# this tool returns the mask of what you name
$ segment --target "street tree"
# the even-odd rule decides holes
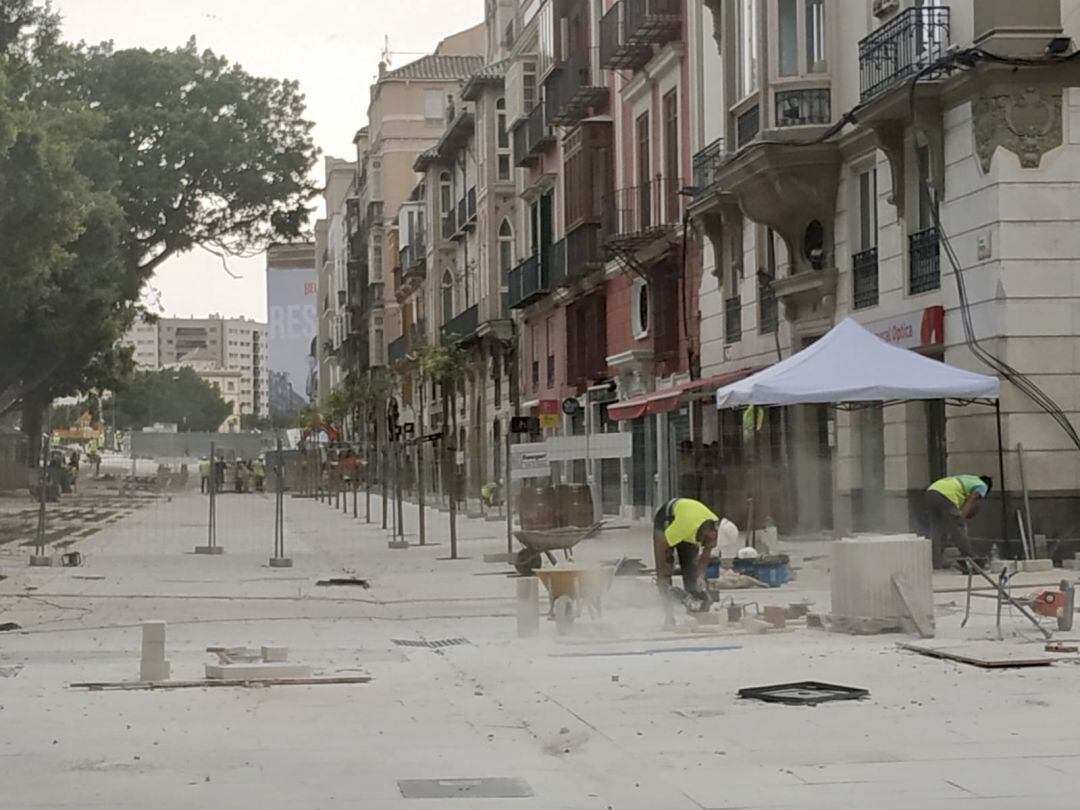
[[[135,431],[156,423],[176,424],[180,431],[216,432],[233,411],[216,388],[202,379],[192,368],[137,372],[103,404],[103,409],[111,415],[115,407],[115,424],[122,430]]]
[[[442,450],[441,469],[442,480],[447,483],[449,494],[450,536],[451,558],[457,559],[457,506],[460,493],[460,483],[456,460],[458,425],[458,396],[467,374],[467,360],[465,352],[456,345],[427,345],[418,352],[422,377],[439,385],[442,411],[443,434],[441,444]]]

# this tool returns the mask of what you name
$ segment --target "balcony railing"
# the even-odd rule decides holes
[[[408,356],[408,341],[406,335],[402,336],[390,342],[387,348],[387,357],[389,365],[393,365],[402,361]]]
[[[479,326],[479,314],[478,305],[473,305],[442,326],[441,333],[443,343],[458,343],[472,336],[477,330]]]
[[[663,45],[678,38],[681,32],[682,22],[681,0],[621,0],[602,18],[600,29],[600,64],[605,68],[616,70],[637,70],[645,66],[653,56],[653,45]]]
[[[554,69],[545,82],[546,108],[546,120],[550,125],[567,126],[577,123],[589,115],[608,107],[609,89],[600,82],[593,69],[599,58],[598,48],[588,48],[572,54]]]
[[[931,227],[909,236],[909,293],[914,294],[939,289],[940,285],[940,263],[939,234],[936,227]]]
[[[550,292],[547,276],[547,262],[541,262],[537,254],[529,257],[511,270],[508,277],[509,297],[509,305],[511,309],[520,309],[545,296]]]
[[[741,296],[733,296],[725,300],[725,343],[732,344],[741,341],[742,333],[742,307]]]
[[[755,140],[760,132],[761,126],[760,105],[755,105],[738,116],[736,123],[737,139],[737,144],[740,149]]]
[[[618,190],[604,199],[602,231],[604,244],[611,246],[638,247],[663,235],[679,224],[685,206],[682,192],[682,179],[658,177],[653,180],[639,186]]]
[[[524,120],[520,121],[513,130],[513,154],[515,165],[519,167],[529,166],[536,162],[541,151],[549,145],[554,142],[554,135],[545,118],[545,108],[543,104],[537,104]]]
[[[477,192],[475,186],[468,190],[466,198],[467,206],[467,214],[466,225],[468,225],[475,222],[477,215]]]
[[[805,88],[776,92],[776,127],[783,127],[830,124],[831,120],[831,94],[828,88]]]
[[[568,276],[567,247],[567,240],[563,238],[550,247],[548,255],[548,264],[547,285],[550,290],[555,290],[566,285]]]
[[[879,302],[879,282],[878,249],[874,247],[854,255],[852,260],[853,302],[853,309],[861,309],[876,306]]]
[[[468,217],[466,197],[463,196],[458,202],[457,211],[457,218],[456,222],[458,231],[464,231]]]
[[[717,188],[719,172],[727,156],[724,139],[720,138],[697,153],[693,158],[694,186],[694,197],[695,201],[711,194]]]
[[[883,91],[898,85],[940,59],[950,47],[950,8],[946,6],[921,6],[907,9],[859,42],[860,86],[861,100],[865,101]]]
[[[585,276],[593,270],[602,267],[604,263],[604,257],[601,246],[600,231],[599,224],[591,223],[579,227],[568,233],[564,240],[566,247],[566,274],[568,282]]]
[[[451,210],[444,213],[442,217],[441,235],[444,240],[448,240],[452,238],[457,229],[457,224],[455,212]]]

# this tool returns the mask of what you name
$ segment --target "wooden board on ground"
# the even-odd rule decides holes
[[[371,678],[364,676],[344,677],[273,678],[257,679],[206,679],[186,681],[157,681],[143,682],[135,681],[113,682],[88,682],[71,684],[71,688],[82,688],[94,691],[168,690],[173,689],[212,687],[242,687],[287,685],[300,686],[354,684],[370,683]]]
[[[899,648],[928,656],[965,663],[983,668],[1001,668],[1047,666],[1052,665],[1053,659],[1043,653],[1034,651],[1027,647],[1008,646],[993,642],[978,642],[969,644],[956,644],[952,645],[913,643],[898,643]]]

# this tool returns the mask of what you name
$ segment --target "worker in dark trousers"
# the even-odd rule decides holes
[[[711,556],[721,532],[729,543],[737,544],[739,530],[730,520],[722,519],[700,501],[687,498],[674,498],[659,509],[654,517],[653,536],[657,583],[665,613],[665,624],[671,626],[674,622],[673,607],[670,593],[674,558],[678,555],[684,589],[690,599],[688,609],[695,612],[707,611],[709,604],[705,583],[707,570]]]
[[[944,553],[947,545],[953,545],[959,550],[962,558],[970,559],[974,556],[967,530],[967,521],[977,513],[979,502],[988,496],[994,481],[988,476],[959,475],[943,478],[933,483],[926,492],[925,500],[933,551],[933,564],[935,569],[946,568]]]

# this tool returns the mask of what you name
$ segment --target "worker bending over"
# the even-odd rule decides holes
[[[962,558],[974,558],[967,530],[966,522],[977,513],[979,501],[987,496],[993,485],[993,480],[990,476],[957,475],[938,480],[929,487],[926,494],[926,505],[933,551],[933,564],[935,569],[945,568],[944,548],[950,544],[958,548]]]
[[[691,610],[707,610],[709,602],[705,584],[707,570],[713,549],[717,546],[718,536],[722,532],[729,543],[738,544],[738,528],[729,520],[720,518],[703,503],[689,498],[675,498],[664,505],[656,514],[654,520],[654,550],[657,581],[668,624],[673,622],[670,592],[674,558],[678,555],[684,590],[693,601]]]

